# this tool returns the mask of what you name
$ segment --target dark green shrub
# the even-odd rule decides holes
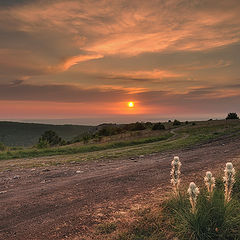
[[[102,136],[110,136],[123,133],[127,131],[132,131],[145,130],[146,128],[150,128],[152,127],[152,123],[150,122],[145,122],[147,123],[141,122],[135,122],[137,123],[123,124],[124,125],[110,124],[101,126],[99,130],[95,133],[95,135]]]
[[[107,136],[112,135],[112,133],[110,127],[105,127],[101,129],[96,133],[100,136]]]
[[[137,123],[124,124],[122,128],[126,131],[134,131],[143,130],[147,128],[146,124],[143,122],[135,122]]]
[[[36,146],[37,148],[41,149],[48,148],[50,146],[48,142],[48,141],[42,139],[41,138]]]
[[[152,128],[152,130],[164,130],[165,128],[165,126],[163,124],[159,122],[160,123],[155,123]]]
[[[145,123],[146,128],[152,128],[153,124],[154,123],[148,122]]]
[[[40,145],[42,144],[46,144],[43,142],[47,142],[50,146],[62,145],[63,141],[54,131],[50,130],[46,131],[45,131],[39,139],[38,144],[40,143]]]
[[[236,114],[238,113],[228,113],[228,116],[227,114],[226,120],[233,119],[239,119],[238,115]]]
[[[137,123],[133,123],[132,126],[131,131],[143,130],[147,128],[146,127],[144,123],[142,122],[135,122]]]
[[[173,123],[174,126],[178,126],[181,125],[181,122],[175,119]]]
[[[84,141],[85,138],[85,141],[87,137],[88,138],[87,143],[88,141],[88,140],[96,138],[99,136],[98,131],[96,131],[97,129],[96,130],[95,128],[95,133],[88,131],[86,131],[82,133],[79,135],[75,136],[72,140],[64,142],[63,143],[62,145],[66,145],[70,144]]]

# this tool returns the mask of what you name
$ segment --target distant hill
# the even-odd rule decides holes
[[[0,121],[0,142],[2,142],[8,146],[31,146],[37,143],[38,139],[44,132],[48,130],[52,130],[56,132],[59,136],[66,140],[70,140],[76,136],[82,135],[87,132],[91,132],[95,131],[96,127],[91,126],[79,125],[56,125],[46,124],[26,123]]]

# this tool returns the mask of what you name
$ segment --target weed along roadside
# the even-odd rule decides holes
[[[183,184],[181,187],[181,173],[180,169],[182,165],[178,156],[175,156],[171,164],[172,168],[170,173],[172,189],[172,194],[157,207],[144,209],[140,211],[143,212],[124,230],[119,230],[118,234],[113,234],[117,229],[117,225],[113,222],[104,223],[97,226],[97,233],[102,235],[105,240],[105,236],[114,235],[110,239],[121,240],[150,239],[148,240],[163,239],[188,239],[192,240],[213,239],[226,239],[224,240],[240,239],[240,174],[240,170],[236,170],[231,162],[226,163],[226,168],[222,171],[222,176],[215,178],[211,172],[207,171],[205,176],[202,177],[203,181],[199,183],[201,187],[199,187],[193,182],[190,183],[188,189]]]
[[[191,182],[187,191],[187,196],[185,191],[181,192],[168,200],[164,203],[166,207],[165,210],[169,215],[170,222],[172,223],[172,230],[179,239],[239,239],[240,235],[240,214],[239,181],[236,182],[236,173],[232,163],[228,162],[225,167],[223,177],[215,179],[210,171],[206,171],[206,176],[204,177],[205,187],[198,188],[194,182]],[[238,178],[240,175],[240,171],[238,171]],[[235,183],[235,189],[233,189]]]

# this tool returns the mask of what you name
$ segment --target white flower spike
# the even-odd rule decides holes
[[[232,163],[230,162],[228,162],[227,164],[226,162],[226,166],[224,171],[224,175],[223,179],[225,187],[225,201],[228,202],[229,202],[231,198],[231,194],[233,186],[235,182],[235,170]]]
[[[181,163],[178,156],[175,156],[172,162],[171,161],[172,168],[170,173],[171,177],[171,182],[173,186],[173,190],[176,196],[177,194],[178,196],[179,191],[180,179],[180,173],[181,175],[180,169],[182,164]]]
[[[192,212],[195,213],[196,209],[196,205],[198,194],[200,193],[199,190],[199,189],[194,182],[191,182],[189,185],[188,191],[187,191],[189,195],[189,199],[192,207]]]
[[[212,193],[215,186],[215,178],[213,177],[211,172],[209,171],[207,171],[206,174],[205,178],[204,176],[204,181],[206,186],[209,193]]]

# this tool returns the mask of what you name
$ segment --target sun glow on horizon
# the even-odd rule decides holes
[[[128,102],[128,106],[129,108],[133,108],[134,106],[134,102]]]

